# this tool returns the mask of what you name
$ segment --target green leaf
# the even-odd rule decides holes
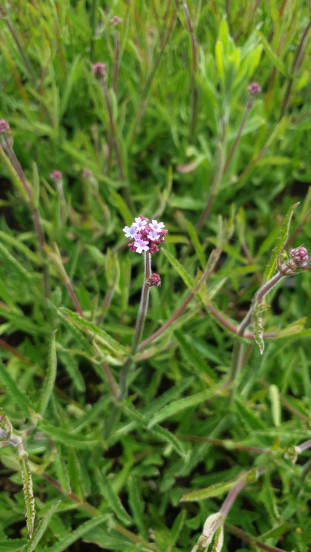
[[[35,552],[37,546],[45,532],[52,517],[57,510],[58,507],[61,502],[60,499],[53,504],[49,506],[49,509],[45,515],[41,518],[34,531],[32,539],[28,543],[21,552]]]
[[[287,240],[289,232],[291,220],[295,209],[299,204],[299,201],[290,207],[284,219],[282,227],[279,234],[277,238],[276,245],[272,252],[272,254],[264,274],[264,278],[265,282],[271,279],[274,273],[276,268],[277,260]]]
[[[110,336],[107,332],[99,328],[94,324],[81,317],[77,314],[62,306],[60,310],[65,318],[69,319],[70,322],[93,338],[95,335],[98,340],[102,344],[117,355],[127,355],[128,353],[127,349]]]
[[[288,77],[289,75],[285,65],[280,58],[273,50],[263,33],[258,30],[256,30],[256,32],[260,38],[265,52],[272,63],[285,77]]]
[[[93,529],[102,523],[107,520],[107,516],[99,516],[78,525],[78,528],[62,537],[60,539],[57,543],[52,546],[45,549],[45,552],[62,552],[66,550],[71,544],[75,543],[78,539],[82,538],[84,534]]]
[[[199,490],[193,491],[182,496],[179,502],[188,502],[205,500],[205,499],[222,495],[231,489],[240,478],[240,474],[238,477],[232,480],[215,484],[205,488]]]
[[[32,281],[32,276],[15,258],[4,246],[0,241],[0,256],[4,259],[17,275],[18,275],[24,279],[29,282]]]
[[[11,398],[13,404],[19,407],[22,411],[27,418],[32,409],[30,402],[25,392],[20,389],[17,384],[13,379],[5,366],[0,359],[0,381],[7,391]]]
[[[206,264],[206,257],[204,253],[203,248],[199,240],[198,236],[194,227],[188,220],[185,220],[188,232],[190,236],[193,246],[198,257],[199,258],[202,270],[205,270]]]
[[[100,445],[100,440],[96,439],[89,438],[84,435],[73,435],[70,431],[66,431],[65,429],[48,424],[44,422],[40,422],[40,427],[44,433],[49,435],[57,442],[59,442],[67,446],[71,446],[82,450],[85,448],[92,448],[96,447]]]
[[[28,532],[30,538],[32,537],[34,525],[35,515],[35,507],[34,500],[32,479],[30,467],[28,458],[28,454],[25,452],[17,456],[20,464],[20,469],[22,478],[23,486],[24,497],[26,509],[26,521]]]
[[[200,392],[189,397],[186,397],[173,402],[163,408],[157,413],[153,417],[150,421],[148,425],[149,430],[157,423],[161,422],[166,419],[188,408],[196,406],[211,398],[216,392],[212,389],[207,389],[207,390]]]
[[[191,278],[184,268],[174,256],[171,252],[164,248],[160,249],[162,250],[164,254],[166,256],[170,263],[177,272],[187,286],[191,289],[193,288],[193,282]]]
[[[264,350],[264,343],[263,334],[264,332],[262,318],[262,313],[267,307],[262,305],[260,301],[255,302],[252,313],[252,321],[253,329],[255,340],[259,348],[260,354],[263,354]]]
[[[235,407],[241,419],[249,431],[252,432],[256,430],[260,430],[265,428],[265,424],[260,420],[247,405],[237,398],[235,400]]]
[[[270,385],[269,390],[269,395],[271,403],[274,426],[277,427],[281,425],[281,408],[280,395],[278,387],[275,385]]]
[[[0,155],[10,174],[14,183],[19,191],[26,202],[28,202],[28,195],[17,174],[9,158],[6,154],[1,145],[0,146]]]
[[[41,395],[37,411],[43,417],[49,401],[53,391],[56,376],[57,362],[56,350],[55,335],[56,331],[52,332],[51,340],[49,350],[46,376]]]
[[[111,509],[116,515],[119,520],[126,525],[128,525],[132,522],[131,518],[123,506],[118,496],[113,489],[110,478],[103,473],[102,474],[98,468],[95,471],[96,480],[99,490],[101,494],[106,500],[108,504]]]
[[[144,504],[141,493],[141,487],[136,477],[134,475],[129,477],[127,482],[129,495],[129,503],[133,516],[136,525],[139,530],[139,532],[145,540],[147,538],[148,532],[146,520],[144,513]]]
[[[119,194],[115,191],[112,189],[110,189],[110,194],[115,201],[117,207],[120,214],[124,220],[125,223],[130,226],[133,222],[133,218],[126,204],[120,194]]]

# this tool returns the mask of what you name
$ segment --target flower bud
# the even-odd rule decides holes
[[[121,18],[116,15],[112,17],[111,16],[110,23],[116,26],[120,25],[122,22],[122,18]]]
[[[50,178],[56,183],[59,183],[62,179],[62,172],[59,170],[55,170],[50,174]]]
[[[96,63],[92,65],[92,71],[96,78],[105,78],[107,75],[107,64],[100,62],[96,62]]]
[[[5,119],[1,119],[0,122],[0,134],[4,134],[10,130],[10,127],[8,123]]]
[[[154,273],[148,278],[147,285],[150,287],[154,286],[157,287],[161,287],[161,278],[159,274],[155,273]]]
[[[254,82],[248,86],[248,90],[251,95],[255,95],[260,93],[261,92],[261,88],[259,84],[260,83]]]

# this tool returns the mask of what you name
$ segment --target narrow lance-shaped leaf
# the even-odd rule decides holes
[[[182,279],[187,286],[188,286],[191,290],[193,286],[193,282],[191,278],[184,268],[174,256],[171,252],[164,248],[161,249],[165,255],[166,256],[173,267]]]
[[[266,306],[263,306],[261,302],[256,302],[252,313],[252,321],[255,340],[259,348],[260,352],[260,354],[263,354],[264,350],[263,328],[262,315],[263,310],[265,310]]]
[[[114,512],[119,520],[126,525],[129,525],[131,522],[131,518],[123,506],[118,496],[114,491],[111,484],[110,479],[105,474],[101,473],[99,469],[96,469],[96,480],[101,494],[103,495],[112,511]]]
[[[198,501],[205,500],[205,499],[217,496],[221,496],[232,488],[240,477],[240,473],[237,478],[225,482],[221,482],[199,490],[193,491],[182,496],[180,500],[181,502]]]
[[[59,499],[58,501],[51,505],[49,509],[45,515],[41,518],[39,523],[37,524],[32,538],[28,543],[25,548],[23,548],[21,552],[35,552],[37,546],[39,542],[44,534],[53,515],[56,511],[58,507],[61,502]]]
[[[299,202],[292,205],[289,209],[284,219],[282,227],[277,239],[275,248],[273,249],[271,257],[265,271],[264,276],[264,280],[265,282],[271,279],[274,274],[276,268],[277,260],[287,240],[289,232],[290,225],[293,213],[295,209],[299,204]]]
[[[12,402],[20,408],[24,415],[28,416],[31,409],[30,403],[25,392],[21,391],[3,363],[0,360],[0,381],[3,385],[11,398]]]
[[[55,336],[56,330],[52,334],[49,351],[48,360],[48,364],[46,376],[41,396],[39,403],[38,411],[41,416],[43,416],[47,407],[49,401],[52,394],[56,376],[57,362]]]
[[[77,314],[73,312],[66,308],[62,307],[61,310],[65,318],[69,319],[72,324],[73,324],[88,334],[98,338],[98,340],[106,346],[110,350],[116,354],[127,355],[127,349],[119,343],[106,332],[102,329],[98,327],[94,324],[82,318]]]
[[[31,539],[32,535],[34,526],[35,514],[35,510],[32,479],[27,453],[23,451],[18,457],[20,465],[23,484],[23,488],[25,504],[26,508],[26,522],[29,536]]]

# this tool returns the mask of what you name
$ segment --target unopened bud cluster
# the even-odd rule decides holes
[[[116,15],[110,18],[110,23],[116,26],[120,25],[122,22],[122,18],[120,18],[120,17]]]
[[[10,130],[10,128],[9,124],[5,119],[1,119],[0,122],[0,134],[4,134]]]
[[[96,78],[105,78],[107,74],[107,64],[101,62],[97,62],[92,65],[92,71]]]
[[[251,95],[255,95],[260,93],[261,92],[261,88],[259,84],[260,83],[254,82],[248,86],[248,90]]]
[[[159,246],[164,240],[167,231],[164,226],[164,223],[156,220],[151,221],[145,217],[142,216],[135,218],[135,222],[132,223],[131,227],[126,226],[122,229],[126,237],[131,239],[129,246],[132,251],[140,254],[144,251],[152,254],[159,251]],[[153,283],[152,285],[158,285]]]
[[[56,183],[60,182],[62,179],[62,172],[59,170],[55,170],[50,174],[50,178]]]
[[[287,262],[287,266],[292,270],[299,269],[307,269],[309,265],[308,260],[309,256],[308,255],[308,251],[305,247],[301,246],[300,247],[293,249],[290,250],[290,257],[288,261]]]
[[[159,274],[155,273],[154,273],[148,278],[147,283],[147,284],[149,287],[153,287],[153,286],[157,287],[161,287],[161,278]]]

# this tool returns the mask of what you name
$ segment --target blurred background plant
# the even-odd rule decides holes
[[[239,325],[249,310],[253,296],[276,268],[276,254],[299,246],[310,247],[311,182],[310,152],[310,4],[305,1],[145,1],[53,0],[46,2],[14,0],[0,3],[1,142],[0,243],[0,408],[28,455],[26,476],[32,475],[37,517],[32,540],[28,540],[20,463],[5,428],[1,428],[0,469],[0,525],[1,551],[125,550],[188,551],[212,545],[216,551],[275,550],[306,552],[311,539],[311,524],[308,508],[310,492],[310,319],[311,281],[308,271],[287,278],[270,292],[261,313],[266,351],[261,356],[250,329],[239,333]],[[159,253],[154,256],[152,269],[161,275],[162,287],[152,287],[143,336],[129,373],[129,397],[118,400],[120,373],[130,354],[143,278],[143,259],[129,251],[121,229],[140,215],[163,221],[169,232]],[[243,349],[237,376],[231,386],[232,352]],[[215,529],[209,518],[220,511],[222,523]],[[200,535],[208,519],[209,533]],[[294,212],[289,207],[300,201]]]

